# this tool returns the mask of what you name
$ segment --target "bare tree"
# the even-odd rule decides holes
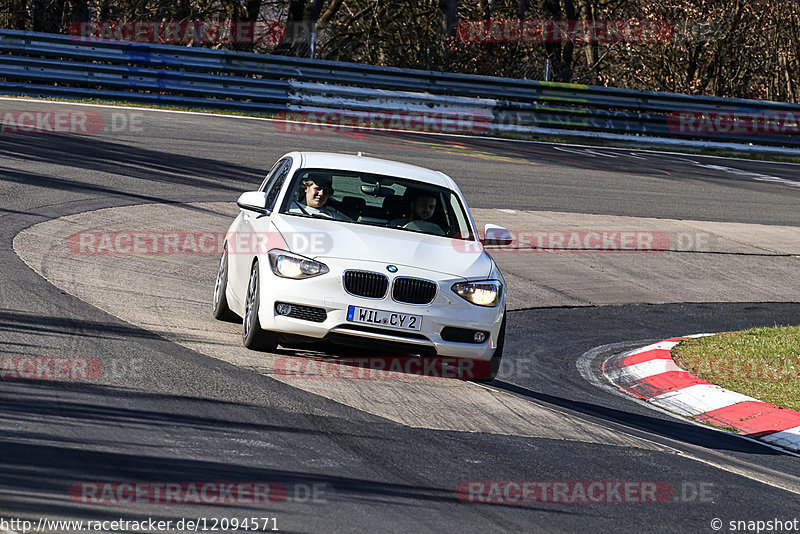
[[[26,0],[4,0],[0,2],[0,26],[12,29],[22,30],[29,29],[29,19]]]
[[[553,0],[478,0],[466,3],[455,0],[418,0],[411,2],[383,0],[0,0],[0,27],[64,33],[73,22],[91,19],[98,21],[160,20],[281,21],[287,30],[278,44],[203,43],[207,45],[308,57],[310,32],[318,34],[317,57],[376,64],[512,77],[541,78],[545,58],[552,60],[555,81],[723,96],[770,99],[797,102],[800,97],[800,2],[780,0]],[[570,28],[621,20],[659,21],[675,29],[667,39],[581,39],[579,35],[546,35],[547,39],[468,39],[458,33],[459,21],[480,21],[497,25],[511,19],[570,21]]]
[[[342,5],[342,0],[331,0],[325,9],[326,0],[289,0],[287,17],[285,27],[286,29],[283,40],[274,48],[273,53],[300,56],[309,56],[310,35],[316,32],[316,27],[319,21],[324,25],[335,16],[337,9]]]
[[[439,8],[442,14],[442,35],[451,36],[455,35],[456,25],[458,21],[458,0],[439,0]]]

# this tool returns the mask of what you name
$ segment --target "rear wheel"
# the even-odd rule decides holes
[[[497,345],[493,355],[489,361],[489,373],[474,380],[477,382],[488,382],[494,380],[499,371],[503,355],[506,324],[506,318],[504,313],[497,340]]]
[[[273,332],[266,331],[261,328],[258,316],[260,304],[260,282],[258,262],[254,262],[248,285],[242,334],[244,346],[249,349],[256,350],[270,351],[275,349],[278,344],[278,336]]]
[[[226,245],[221,257],[216,280],[213,298],[213,309],[214,317],[219,320],[231,322],[238,321],[238,316],[233,312],[229,308],[226,295],[228,276],[228,254]]]

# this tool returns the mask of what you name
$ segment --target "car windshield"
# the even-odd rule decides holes
[[[450,189],[396,177],[350,171],[323,169],[300,169],[295,173],[280,211],[292,215],[333,219],[350,223],[384,227],[405,231],[469,240],[475,239],[465,210],[457,194]]]

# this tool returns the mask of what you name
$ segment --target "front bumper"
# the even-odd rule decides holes
[[[424,305],[409,304],[393,301],[390,289],[383,298],[366,298],[349,294],[344,288],[343,273],[351,266],[339,265],[335,260],[325,259],[330,272],[316,277],[298,280],[282,278],[274,274],[267,261],[259,261],[261,280],[259,318],[262,328],[282,334],[329,340],[359,346],[390,349],[452,357],[487,360],[494,354],[505,307],[505,295],[497,307],[482,307],[471,304],[451,291],[451,285],[464,280],[421,269],[401,266],[399,274],[386,273],[386,263],[360,263],[356,269],[386,274],[391,284],[396,276],[407,276],[431,280],[437,283],[438,289],[432,302]],[[347,321],[347,310],[350,305],[389,312],[418,315],[422,318],[420,331],[402,330],[383,325],[379,328]],[[447,327],[489,332],[488,338],[483,343],[448,341],[442,337],[442,331]],[[324,310],[324,321],[314,314],[299,313],[294,316],[279,315],[275,303],[280,303]]]

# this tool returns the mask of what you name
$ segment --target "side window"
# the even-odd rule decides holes
[[[455,238],[456,237],[463,239],[472,240],[473,238],[469,223],[466,217],[463,209],[456,194],[450,192],[449,199],[449,203],[450,205],[448,211],[452,213],[454,219],[451,223],[451,230],[456,232]]]
[[[267,207],[270,211],[274,209],[274,205],[288,175],[292,164],[291,159],[286,159],[283,164],[278,170],[274,179],[269,187],[266,200]]]
[[[262,192],[266,191],[268,186],[275,176],[277,172],[282,166],[286,159],[281,159],[276,162],[271,169],[267,175],[264,179],[258,190],[258,191]]]

